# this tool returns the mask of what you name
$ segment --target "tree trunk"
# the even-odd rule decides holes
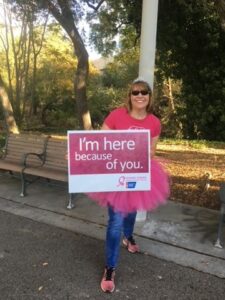
[[[33,59],[33,70],[31,84],[31,104],[32,102],[31,112],[34,116],[35,115],[37,114],[38,106],[39,105],[38,100],[36,88],[37,80],[37,65],[38,57],[41,51],[43,46],[44,38],[47,26],[48,19],[48,15],[47,15],[44,22],[43,29],[39,43],[39,45],[37,48],[35,39],[33,22],[30,22],[30,30],[31,36],[30,34],[31,40]],[[34,14],[32,17],[33,20],[34,16]]]
[[[91,119],[90,114],[88,109],[86,89],[87,87],[87,81],[89,73],[89,69],[88,54],[85,47],[81,37],[75,25],[75,19],[71,8],[69,3],[70,1],[57,0],[57,4],[59,5],[60,9],[50,0],[46,2],[48,3],[48,8],[51,13],[64,29],[69,36],[73,44],[76,57],[77,57],[78,61],[77,69],[75,73],[74,86],[74,90],[75,94],[78,113],[79,122],[81,128],[87,130],[92,128]]]
[[[75,95],[78,111],[79,117],[79,121],[81,128],[88,130],[92,128],[91,119],[90,114],[88,108],[86,90],[89,71],[88,55],[86,49],[81,44],[78,50],[77,48],[77,53],[78,63],[74,81],[74,89]],[[75,46],[76,41],[73,41],[73,42]]]
[[[171,78],[168,78],[168,82],[167,87],[168,85],[169,98],[168,98],[170,105],[170,110],[174,113],[176,112],[175,109],[173,94],[172,87],[172,83]]]
[[[0,97],[2,102],[2,106],[5,118],[5,120],[7,127],[7,131],[10,132],[15,133],[19,133],[19,130],[16,123],[13,112],[12,106],[11,104],[3,82],[1,75],[0,76]]]
[[[12,75],[10,63],[9,46],[9,31],[7,17],[6,18],[7,13],[6,10],[7,10],[5,1],[4,3],[3,1],[4,22],[5,30],[5,42],[4,39],[1,35],[0,37],[2,41],[2,44],[5,50],[6,61],[8,80],[9,90],[8,95],[9,93],[9,98],[10,98],[13,104],[14,100],[13,90],[12,83]]]
[[[223,30],[225,30],[225,1],[223,0],[219,0],[215,2],[215,3],[217,7],[221,22],[221,27],[222,25]]]

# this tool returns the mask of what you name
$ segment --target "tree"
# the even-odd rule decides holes
[[[58,1],[50,0],[41,0],[35,1],[31,0],[8,0],[18,6],[23,10],[31,6],[35,6],[38,11],[48,10],[52,16],[56,19],[66,32],[71,40],[74,48],[74,52],[76,56],[78,61],[77,66],[75,73],[74,80],[74,91],[76,100],[78,115],[80,122],[80,127],[86,129],[92,128],[90,114],[88,108],[86,91],[87,87],[87,83],[89,72],[88,52],[87,51],[81,36],[78,30],[77,24],[78,20],[82,17],[82,13],[83,9],[82,4],[85,4],[87,1],[81,1],[81,2],[74,0],[56,0]],[[96,1],[88,1],[90,5],[91,4],[95,4]]]
[[[1,76],[1,73],[0,76],[0,97],[2,104],[3,111],[5,118],[6,125],[7,127],[7,131],[10,132],[15,133],[19,133],[19,130],[16,123],[14,116],[12,107],[6,90],[5,85]]]
[[[215,3],[216,7],[217,5],[218,12],[220,16],[222,28],[225,30],[225,1],[223,0],[216,0]]]
[[[156,72],[157,77],[166,82],[172,80],[181,82],[181,88],[179,94],[174,96],[174,101],[180,104],[177,110],[179,121],[183,124],[182,128],[184,137],[192,139],[199,138],[225,140],[225,106],[224,79],[225,61],[224,57],[225,49],[225,34],[221,27],[221,23],[218,12],[218,3],[224,6],[224,0],[217,1],[207,0],[195,1],[177,0],[173,1],[163,0],[159,0],[158,29],[157,39]],[[98,14],[98,20],[93,22],[92,42],[96,44],[97,49],[103,53],[110,53],[117,48],[117,51],[124,51],[123,44],[118,44],[111,38],[119,33],[122,38],[124,43],[132,37],[134,46],[137,41],[141,24],[141,1],[130,1],[122,0],[118,1],[106,0],[106,4],[101,8]],[[136,39],[127,32],[135,33]],[[135,13],[133,13],[133,4],[135,8]]]
[[[71,3],[74,1],[69,1],[59,0],[55,2],[48,0],[47,2],[46,0],[47,6],[50,12],[65,30],[71,39],[78,62],[74,81],[74,89],[78,111],[78,115],[80,122],[80,126],[85,129],[91,129],[92,125],[87,103],[87,96],[86,91],[89,72],[88,53],[86,49],[83,41],[80,35],[76,26],[76,18],[78,14],[76,14],[76,8],[78,9],[77,3]]]
[[[99,7],[97,11],[88,14],[88,20],[91,25],[91,32],[90,41],[94,44],[98,51],[104,55],[111,55],[116,50],[120,51],[123,46],[118,43],[118,37],[122,38],[123,41],[129,40],[129,44],[131,44],[130,41],[133,40],[133,47],[137,44],[140,37],[141,23],[142,5],[142,1],[130,0],[120,0],[116,1],[112,0],[105,0],[103,5]]]
[[[44,22],[42,32],[38,34],[37,33],[34,28],[32,20],[33,13],[33,11],[31,15],[30,30],[30,41],[32,48],[33,59],[32,57],[33,65],[32,72],[31,89],[30,87],[31,93],[31,113],[35,115],[37,114],[37,105],[38,107],[37,98],[37,93],[36,89],[37,83],[37,65],[38,57],[40,54],[43,46],[44,38],[48,20],[48,15],[44,17]]]
[[[37,122],[42,123],[46,126],[51,127],[56,127],[61,129],[70,127],[71,128],[79,128],[79,123],[76,117],[77,112],[75,104],[73,88],[74,69],[76,68],[77,60],[73,52],[73,48],[70,41],[59,24],[55,23],[47,26],[46,34],[45,36],[48,42],[43,48],[39,58],[39,62],[37,72],[37,91],[38,107]],[[31,122],[29,126],[33,123],[31,119]]]
[[[2,62],[2,69],[5,61],[8,82],[9,100],[14,110],[15,118],[20,126],[23,121],[28,97],[30,94],[31,111],[34,111],[36,106],[35,101],[36,97],[35,93],[36,87],[36,80],[35,80],[37,65],[37,60],[41,50],[44,38],[44,33],[46,28],[47,18],[44,18],[44,24],[42,27],[43,17],[41,21],[37,19],[33,5],[25,9],[15,11],[15,7],[3,0],[3,8],[4,14],[3,18],[4,22],[2,26],[2,30],[0,33],[1,44],[4,50],[5,58]],[[29,80],[31,76],[33,80]]]
[[[173,77],[171,78],[182,80],[182,86],[179,98],[184,104],[182,110],[180,110],[185,138],[193,139],[198,138],[223,140],[225,137],[225,113],[224,99],[225,95],[223,90],[225,61],[224,57],[225,45],[225,34],[220,25],[220,20],[214,1],[161,1],[159,9],[159,31],[157,43],[158,47],[158,65],[163,72],[165,77]]]

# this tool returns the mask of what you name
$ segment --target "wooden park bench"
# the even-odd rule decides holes
[[[24,161],[24,167],[21,173],[22,183],[22,195],[26,195],[26,188],[30,181],[28,180],[26,175],[32,175],[38,178],[42,177],[48,179],[49,181],[52,180],[60,181],[64,182],[68,182],[68,162],[66,158],[67,152],[67,140],[54,137],[49,137],[46,144],[46,148],[43,156],[40,157],[34,153],[26,153]],[[39,166],[30,165],[29,161],[32,157],[36,157],[40,158],[40,162]],[[73,206],[72,202],[73,198],[73,194],[69,194],[69,200],[67,208],[71,209]]]
[[[26,189],[28,185],[34,181],[29,179],[27,175],[31,175],[35,176],[35,180],[41,177],[46,178],[48,181],[53,180],[65,182],[68,182],[68,163],[66,158],[67,150],[67,140],[53,137],[44,136],[29,134],[11,134],[6,138],[6,143],[2,151],[2,156],[0,156],[0,169],[12,173],[19,173],[21,177],[21,191],[20,196],[23,197],[26,195]],[[73,195],[70,194],[67,208],[71,209],[73,206],[72,201]]]

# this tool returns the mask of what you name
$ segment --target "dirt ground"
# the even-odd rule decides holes
[[[158,147],[157,154],[170,174],[171,182],[171,193],[170,200],[192,205],[205,207],[218,210],[220,206],[218,191],[221,184],[223,181],[225,184],[225,149],[219,149],[209,148],[200,150],[177,145],[165,145],[159,144]]]

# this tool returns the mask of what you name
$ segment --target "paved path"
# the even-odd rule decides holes
[[[20,182],[19,178],[7,176],[3,173],[0,178],[0,300],[10,299],[14,300],[39,299],[103,299],[111,296],[100,293],[99,284],[104,262],[104,246],[105,230],[107,219],[107,210],[99,207],[84,195],[77,195],[74,209],[70,210],[66,208],[68,199],[67,186],[47,185],[45,181],[38,181],[28,187],[28,195],[22,199],[19,195],[20,191]],[[218,212],[212,210],[175,203],[169,201],[167,205],[148,215],[145,222],[137,222],[135,229],[136,239],[140,245],[142,253],[138,255],[131,255],[122,249],[120,266],[117,272],[117,288],[115,295],[116,299],[203,299],[207,300],[216,299],[223,299],[225,292],[225,249],[214,248],[218,223]]]
[[[225,279],[225,249],[219,249],[214,247],[218,224],[218,212],[211,210],[172,202],[168,202],[167,205],[148,215],[146,222],[136,222],[135,233],[137,238],[143,252],[165,260],[174,262],[181,265],[190,267],[200,271],[215,275]],[[85,195],[79,194],[75,202],[75,208],[71,210],[66,209],[68,199],[67,188],[65,185],[57,186],[48,185],[45,181],[37,181],[28,187],[28,195],[22,199],[19,195],[20,191],[20,180],[0,173],[0,210],[8,212],[35,220],[41,222],[69,230],[102,240],[105,238],[105,228],[107,220],[107,210],[99,207],[93,202],[88,199]]]
[[[182,300],[190,299],[195,300],[215,300],[224,298],[225,290],[224,280],[215,276],[200,272],[144,254],[130,254],[125,249],[121,249],[120,263],[116,276],[116,289],[113,295],[102,293],[99,287],[103,266],[104,245],[103,241],[45,224],[12,214],[0,211],[0,300],[56,300],[89,299],[93,300],[104,299],[116,299],[123,300],[128,299],[135,300],[139,299],[144,300],[160,300],[164,299],[171,300],[177,299]]]

